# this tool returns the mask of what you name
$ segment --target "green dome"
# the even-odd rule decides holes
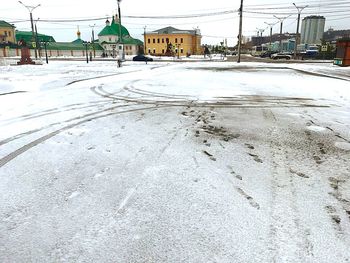
[[[120,27],[118,22],[117,24],[114,19],[114,17],[111,24],[112,25],[108,25],[97,35],[99,36],[114,35],[119,36],[119,31]],[[123,37],[126,36],[130,36],[130,34],[128,30],[122,25],[121,28],[121,32]]]

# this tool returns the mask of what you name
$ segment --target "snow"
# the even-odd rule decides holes
[[[346,262],[350,260],[350,132],[350,69],[324,64],[281,64],[213,62],[174,62],[156,61],[149,64],[128,62],[118,69],[115,62],[95,62],[51,61],[49,65],[33,66],[0,66],[0,262],[282,262]]]

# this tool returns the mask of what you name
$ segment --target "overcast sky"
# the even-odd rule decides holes
[[[205,16],[193,18],[152,19],[126,18],[122,16],[156,16],[197,14],[212,13],[239,9],[240,0],[217,0],[213,1],[181,0],[172,1],[154,0],[125,0],[121,2],[122,24],[126,26],[133,37],[143,40],[143,35],[144,26],[147,26],[147,31],[155,30],[170,25],[182,29],[192,29],[198,26],[203,36],[202,43],[215,44],[227,38],[228,44],[232,45],[237,42],[238,26],[238,12],[213,16]],[[33,11],[33,19],[65,19],[110,17],[117,11],[117,0],[101,0],[92,2],[84,0],[21,0],[25,5],[42,5]],[[262,14],[260,13],[289,12],[296,12],[284,22],[284,32],[296,32],[297,11],[291,1],[283,0],[244,0],[245,10],[251,12],[244,14],[244,36],[256,35],[257,29],[264,29],[268,26],[264,22],[272,23],[277,21],[272,14]],[[323,14],[327,19],[326,28],[343,29],[350,28],[350,0],[296,0],[297,5],[308,5],[312,6],[303,10],[302,16]],[[52,35],[58,41],[73,41],[76,37],[77,26],[79,25],[83,40],[91,40],[91,28],[88,26],[96,24],[95,30],[96,34],[104,27],[104,19],[90,22],[64,22],[56,23],[39,21],[37,25],[39,33]],[[16,1],[2,1],[0,12],[0,20],[12,22],[30,18],[28,10]],[[30,30],[30,25],[28,21],[14,23],[18,30]],[[274,32],[279,32],[279,25],[274,26]],[[270,31],[266,29],[263,35],[268,35]],[[274,7],[281,7],[281,9],[268,9]]]

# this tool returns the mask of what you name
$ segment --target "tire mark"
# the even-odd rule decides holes
[[[88,78],[76,80],[72,81],[65,85],[65,86],[69,86],[73,84],[85,81],[97,79],[109,77],[121,75],[143,71],[146,69],[137,69],[139,70],[135,70],[126,72],[121,72],[109,74],[95,77]],[[155,69],[165,67],[170,65],[163,65],[161,66],[156,66],[151,68],[150,70],[154,70]]]
[[[108,102],[102,102],[98,103],[94,103],[96,104],[88,103],[93,105],[83,106],[69,108],[67,107],[57,108],[52,109],[39,112],[33,114],[20,116],[13,119],[5,120],[3,124],[1,125],[7,125],[13,123],[17,121],[24,121],[34,119],[41,117],[47,116],[55,114],[63,113],[76,110],[82,109],[93,108],[91,107],[102,106],[108,104]],[[63,108],[68,108],[68,109],[62,111],[61,109],[65,109]]]
[[[84,118],[98,114],[109,110],[113,110],[119,108],[134,106],[131,104],[129,105],[120,105],[112,107],[106,109],[91,113],[80,116],[66,120],[63,122],[59,122],[53,123],[43,127],[19,134],[5,139],[1,141],[0,142],[0,146],[15,140],[23,137],[43,130],[57,125],[66,123]]]
[[[277,101],[272,103],[267,101],[267,105],[261,105],[261,103],[266,101],[255,101],[245,100],[246,104],[227,101],[208,100],[204,101],[185,100],[181,100],[173,98],[175,100],[160,100],[146,99],[135,97],[130,97],[122,95],[118,95],[105,91],[102,87],[98,87],[98,92],[94,86],[93,92],[100,96],[123,101],[128,102],[132,102],[140,104],[164,105],[168,105],[180,107],[214,107],[237,108],[268,108],[282,108],[286,107],[293,108],[309,108],[307,107],[316,108],[329,108],[329,105],[320,105],[306,104],[304,103],[292,105],[287,103],[282,105]],[[127,89],[129,87],[125,86]]]
[[[2,167],[20,155],[41,143],[53,137],[62,132],[70,129],[74,127],[90,121],[99,119],[107,117],[113,115],[117,115],[126,113],[135,112],[143,110],[147,110],[156,108],[158,107],[143,107],[145,108],[141,108],[116,112],[107,113],[99,116],[88,118],[73,124],[71,124],[41,137],[25,145],[4,157],[0,159],[0,168]],[[107,110],[104,111],[108,111],[108,108]]]
[[[15,94],[21,93],[25,93],[28,91],[15,91],[13,92],[1,93],[0,96],[10,95]]]

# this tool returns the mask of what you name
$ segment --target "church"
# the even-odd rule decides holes
[[[123,26],[120,27],[119,22],[118,16],[113,17],[111,23],[107,18],[106,25],[103,29],[98,35],[98,42],[105,52],[106,56],[115,56],[118,51],[118,48],[121,48],[121,43],[124,47],[124,55],[137,55],[143,48],[143,42],[137,39],[131,37],[128,30]],[[121,33],[121,39],[119,42],[119,36]]]

